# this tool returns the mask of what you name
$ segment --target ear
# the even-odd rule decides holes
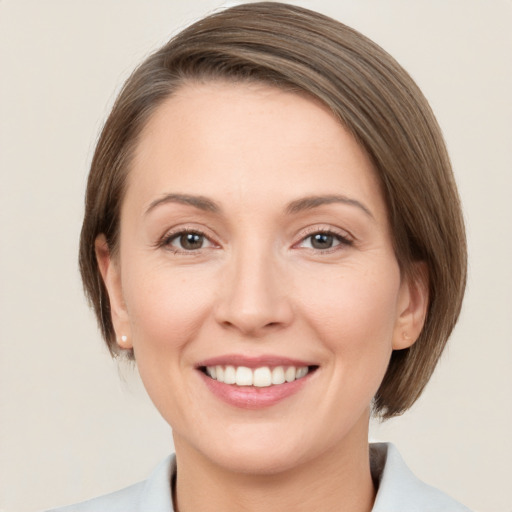
[[[98,266],[108,293],[112,318],[112,322],[115,330],[117,343],[121,349],[129,349],[133,348],[129,318],[123,296],[122,289],[121,273],[118,259],[112,257],[105,235],[99,234],[95,241],[95,250]]]
[[[393,336],[392,349],[399,350],[407,348],[413,345],[418,338],[424,325],[429,303],[429,282],[428,269],[425,262],[415,262],[407,276],[403,276],[399,294],[398,307],[397,311],[398,315]]]

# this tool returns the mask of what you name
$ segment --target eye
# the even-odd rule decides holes
[[[184,231],[176,233],[169,236],[163,241],[163,245],[169,247],[178,252],[186,252],[197,251],[208,247],[212,247],[213,243],[202,233],[194,231]]]
[[[352,241],[345,237],[339,234],[328,231],[319,231],[306,236],[308,237],[303,238],[299,245],[301,247],[322,251],[329,250],[341,245],[351,245]]]

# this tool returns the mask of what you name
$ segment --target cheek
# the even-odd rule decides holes
[[[319,333],[326,347],[347,366],[375,366],[375,370],[387,366],[392,347],[392,340],[397,313],[397,302],[400,283],[399,269],[390,264],[385,275],[376,270],[372,272],[352,268],[336,274],[331,274],[330,279],[316,281],[317,286],[310,286],[302,291],[304,315],[314,330]]]
[[[130,277],[126,279],[124,287],[125,293],[125,299],[130,320],[135,351],[140,353],[150,351],[157,359],[161,353],[171,350],[177,350],[186,345],[189,340],[193,338],[204,322],[211,299],[208,294],[208,289],[201,285],[201,276],[172,272],[162,268],[146,269],[142,272],[132,268]]]
[[[206,323],[211,300],[201,283],[201,279],[194,279],[157,267],[151,269],[146,266],[141,273],[134,266],[130,270],[130,277],[125,280],[125,298],[132,332],[133,346],[137,368],[149,396],[166,421],[174,427],[179,427],[182,417],[179,411],[193,409],[193,395],[184,383],[184,378],[191,370],[189,353],[187,349]]]

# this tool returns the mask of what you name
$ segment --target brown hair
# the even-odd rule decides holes
[[[95,254],[95,238],[103,233],[113,254],[117,249],[121,206],[125,181],[132,155],[143,127],[157,107],[186,82],[211,80],[256,81],[309,94],[323,102],[355,137],[370,156],[381,181],[389,212],[395,250],[402,272],[410,273],[413,261],[425,261],[429,275],[429,307],[424,327],[418,340],[409,348],[393,352],[387,372],[374,400],[374,411],[386,418],[402,413],[415,402],[429,379],[459,315],[466,279],[466,249],[464,227],[459,200],[442,134],[426,99],[408,74],[383,49],[354,30],[328,17],[300,7],[272,2],[240,5],[211,15],[188,27],[143,62],[126,82],[101,133],[92,162],[86,193],[85,213],[80,242],[80,268],[86,293],[95,311],[104,337],[112,354],[117,352],[107,293],[99,272]]]

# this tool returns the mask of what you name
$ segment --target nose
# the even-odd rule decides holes
[[[282,268],[269,253],[253,251],[247,251],[239,254],[230,261],[229,268],[223,280],[215,313],[217,322],[225,328],[237,331],[245,336],[257,338],[262,338],[268,333],[287,327],[293,321],[293,310],[290,299],[286,278]]]

